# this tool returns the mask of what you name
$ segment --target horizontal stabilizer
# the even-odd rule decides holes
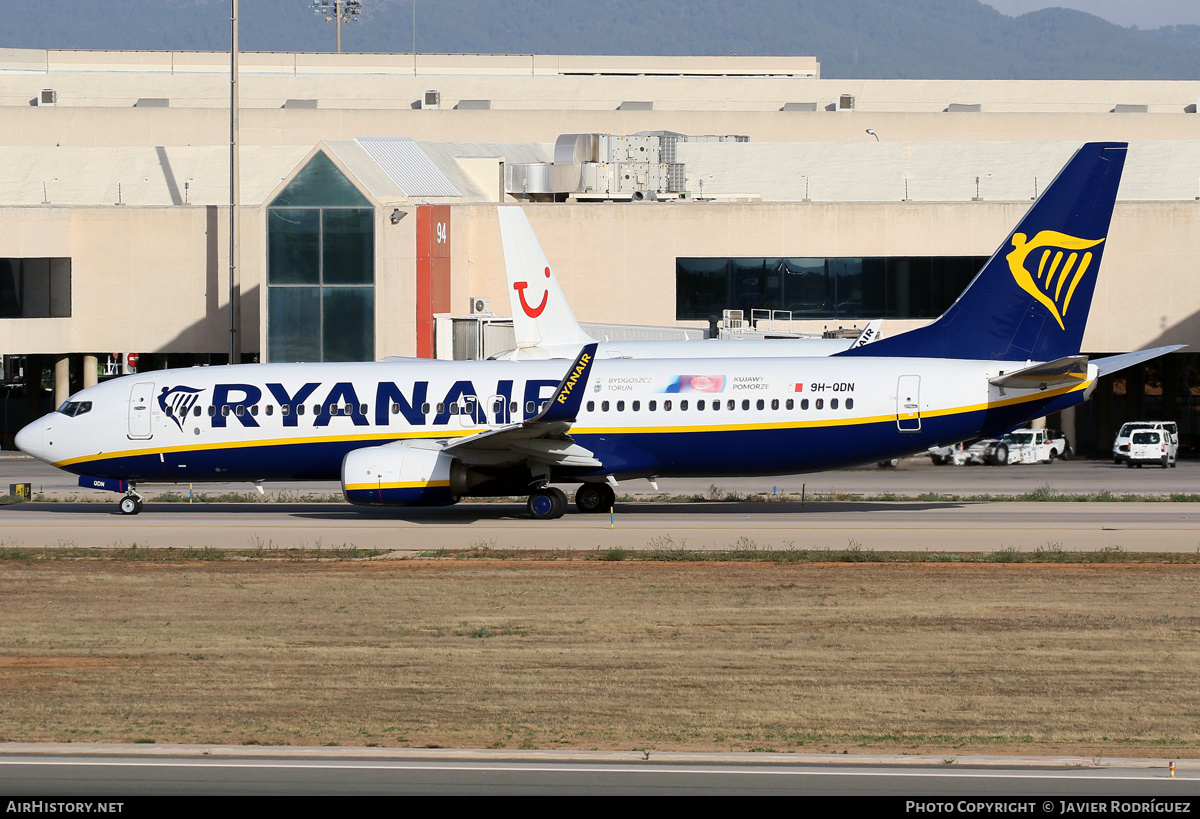
[[[1178,350],[1182,349],[1188,345],[1170,345],[1157,348],[1102,358],[1094,359],[1091,363],[1095,364],[1099,370],[1099,375],[1104,376]]]
[[[1019,389],[1039,389],[1043,390],[1082,383],[1087,379],[1088,361],[1087,356],[1079,355],[1061,358],[1054,361],[1039,364],[989,379],[989,383],[1002,388]]]

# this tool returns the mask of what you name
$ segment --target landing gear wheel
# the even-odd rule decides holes
[[[120,500],[119,505],[119,510],[122,515],[135,515],[141,512],[142,506],[142,501],[135,496],[127,495]]]
[[[589,513],[601,513],[612,508],[615,501],[615,492],[608,484],[594,483],[585,483],[577,491],[575,495],[575,505],[580,512]]]
[[[532,518],[539,520],[547,520],[560,518],[564,515],[567,507],[566,495],[559,489],[552,487],[545,487],[530,495],[527,505],[528,510]]]

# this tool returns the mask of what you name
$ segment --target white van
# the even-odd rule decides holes
[[[1131,436],[1135,430],[1160,430],[1165,432],[1166,443],[1172,447],[1171,459],[1173,463],[1179,443],[1179,439],[1177,423],[1172,421],[1132,421],[1122,425],[1114,441],[1112,452],[1114,463],[1128,462],[1130,456]]]
[[[1126,465],[1131,468],[1156,463],[1165,468],[1176,466],[1177,446],[1171,442],[1169,432],[1163,429],[1134,429],[1131,435]]]

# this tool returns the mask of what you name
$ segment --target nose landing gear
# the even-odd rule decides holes
[[[129,494],[127,494],[119,501],[119,512],[123,515],[134,515],[139,514],[142,510],[143,502],[143,498],[131,485],[129,488]]]

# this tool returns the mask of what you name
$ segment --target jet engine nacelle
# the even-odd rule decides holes
[[[348,502],[364,505],[435,506],[455,503],[463,492],[454,490],[451,473],[462,472],[461,465],[451,456],[439,450],[419,448],[408,442],[399,442],[353,450],[345,456],[342,466],[342,490]]]

